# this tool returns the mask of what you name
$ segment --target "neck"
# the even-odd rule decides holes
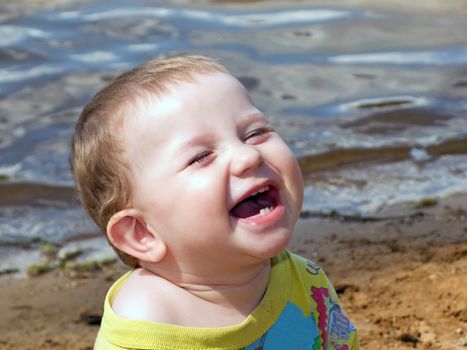
[[[238,270],[233,273],[225,273],[217,275],[203,275],[191,273],[186,273],[158,265],[148,264],[144,264],[142,267],[151,272],[156,274],[189,293],[198,300],[217,306],[222,309],[230,310],[234,309],[244,316],[248,315],[259,303],[266,289],[269,279],[271,268],[269,259],[243,270]]]

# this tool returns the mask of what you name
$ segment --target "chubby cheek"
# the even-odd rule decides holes
[[[226,209],[224,190],[221,185],[221,178],[213,177],[201,172],[195,175],[186,174],[187,176],[180,177],[180,181],[175,182],[171,189],[167,189],[172,193],[168,205],[171,225],[169,229],[184,232],[188,228],[205,230],[216,225],[217,221],[221,220]]]
[[[275,147],[274,151],[276,162],[276,169],[282,174],[285,187],[295,215],[298,218],[303,204],[304,188],[303,178],[297,161],[292,152],[285,142],[281,140]]]
[[[151,211],[149,215],[151,225],[166,245],[168,254],[183,262],[188,260],[206,256],[209,250],[221,248],[226,238],[227,229],[225,215],[220,215],[225,205],[221,207],[220,202],[224,197],[218,188],[207,180],[193,176],[189,179],[185,179],[185,183],[174,181],[157,188],[152,201],[146,208]]]
[[[299,166],[297,161],[293,157],[293,162],[292,166],[293,168],[292,172],[293,172],[292,178],[293,178],[290,184],[291,191],[293,194],[293,198],[295,206],[296,212],[296,220],[300,214],[303,205],[304,193],[304,188],[303,177]]]

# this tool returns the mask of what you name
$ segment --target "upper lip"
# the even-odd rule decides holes
[[[273,187],[277,187],[274,182],[275,181],[269,180],[267,180],[253,185],[246,191],[244,193],[234,200],[233,199],[233,204],[231,205],[230,210],[231,210],[237,205],[241,202],[254,194],[265,187],[269,187],[269,188]]]

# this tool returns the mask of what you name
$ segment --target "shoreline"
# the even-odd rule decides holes
[[[375,349],[461,349],[467,346],[467,230],[467,194],[441,200],[437,205],[417,210],[424,212],[423,216],[413,216],[414,209],[399,206],[397,219],[391,218],[378,221],[347,221],[343,218],[316,218],[300,219],[296,227],[294,239],[289,249],[320,264],[331,279],[341,299],[341,303],[358,329],[362,348]],[[122,264],[115,263],[94,271],[75,271],[55,270],[37,277],[21,279],[3,275],[0,290],[0,308],[7,311],[0,314],[0,328],[3,332],[0,341],[0,349],[91,349],[97,332],[105,295],[111,283],[128,269]]]

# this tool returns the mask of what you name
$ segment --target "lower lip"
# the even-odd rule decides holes
[[[245,224],[250,226],[254,226],[264,228],[269,227],[277,223],[281,219],[284,214],[284,208],[280,203],[275,208],[265,215],[261,215],[259,214],[251,217],[245,218],[239,218],[233,217],[234,220],[240,223]]]

